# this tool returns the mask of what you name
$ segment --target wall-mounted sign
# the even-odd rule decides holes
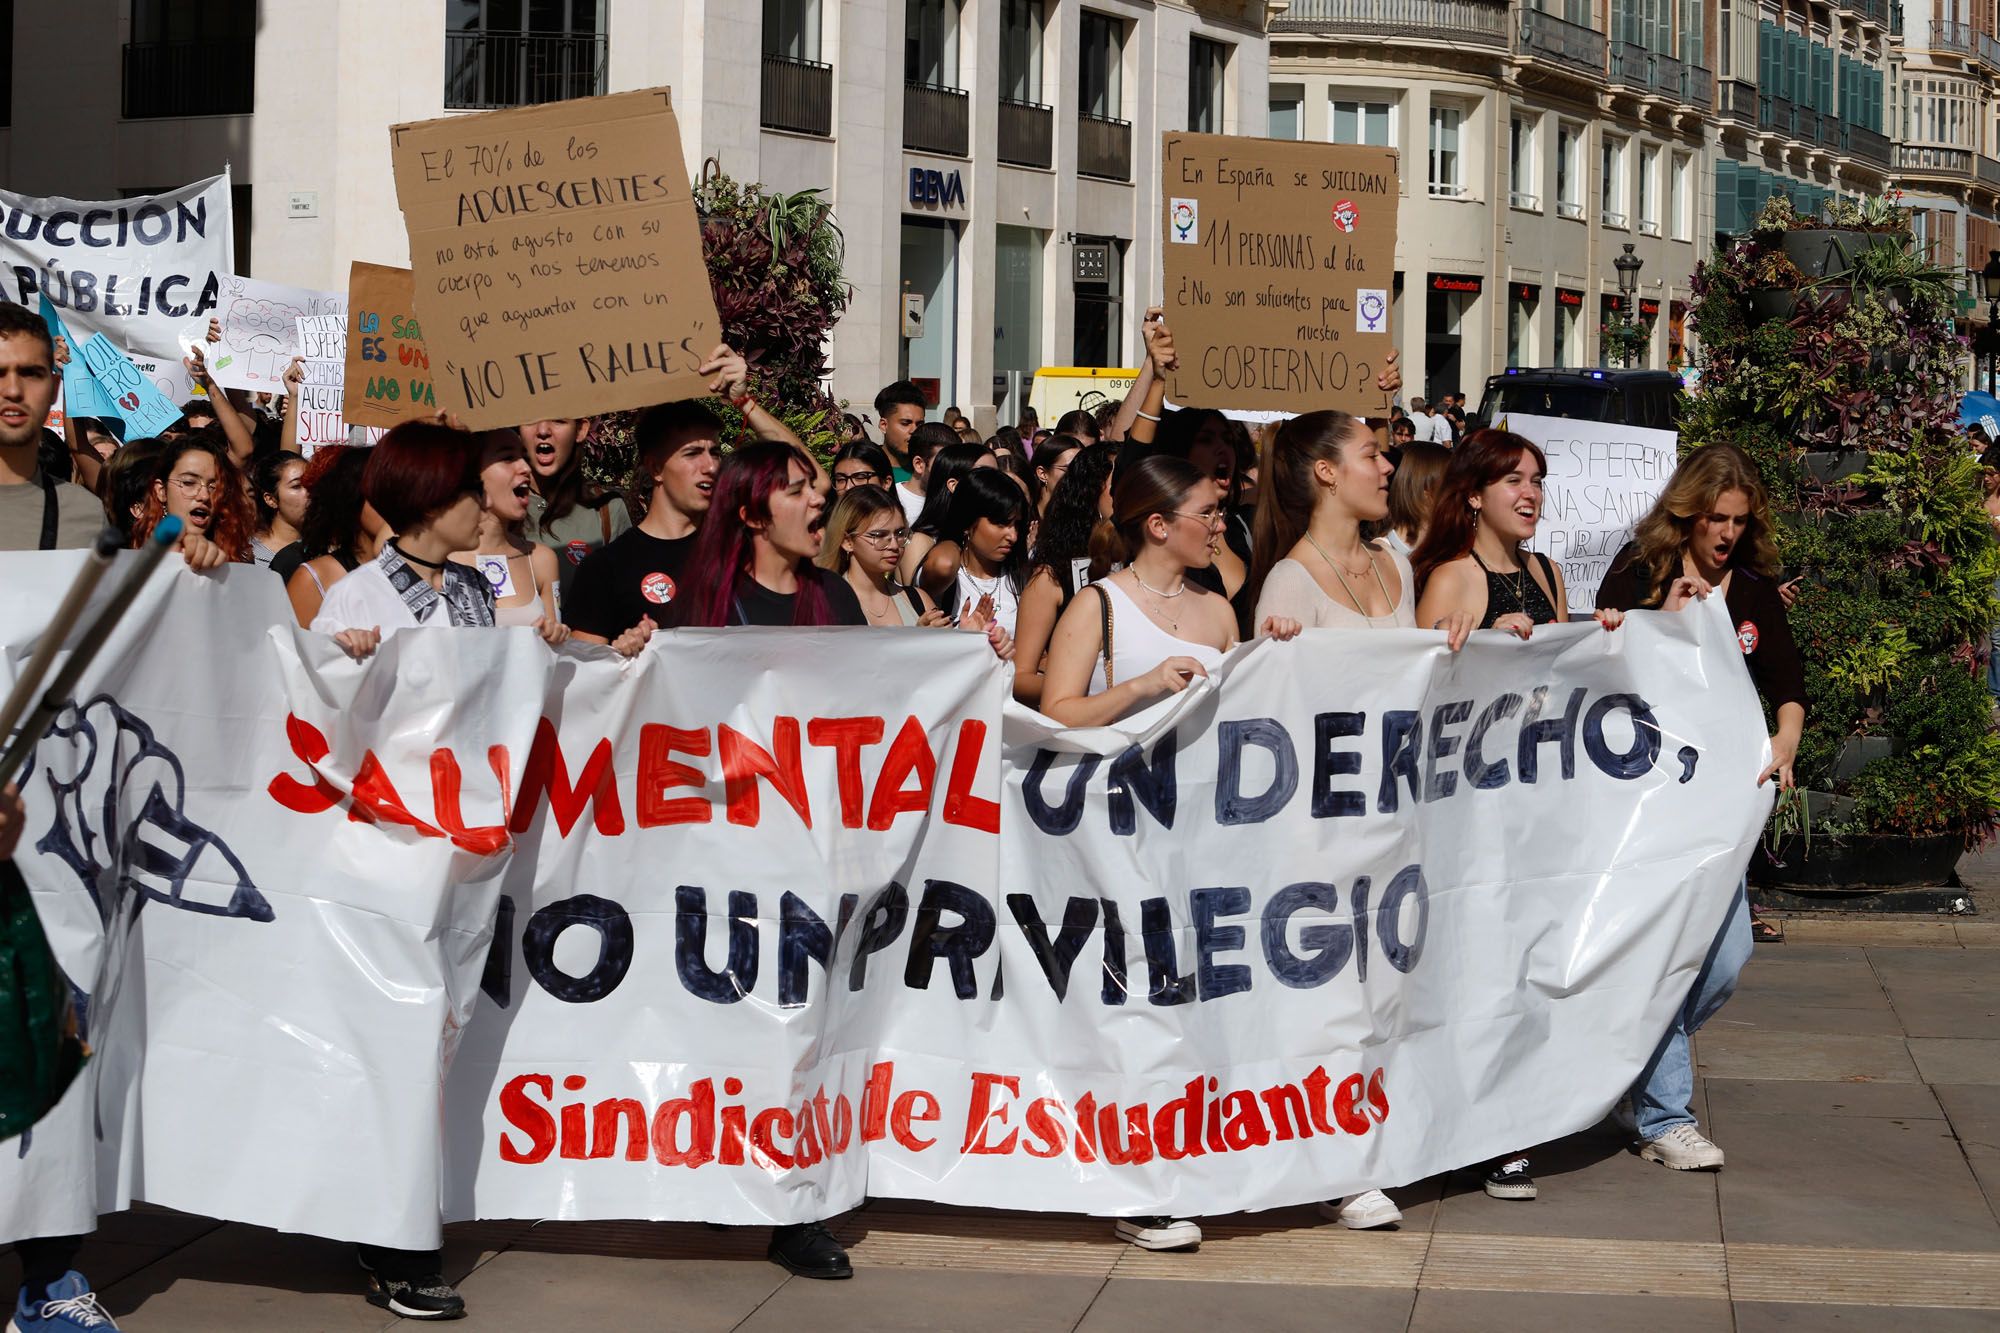
[[[924,335],[925,298],[923,294],[904,292],[902,296],[901,337],[908,339],[918,339]]]
[[[961,174],[958,170],[944,172],[934,169],[911,167],[908,172],[909,184],[909,201],[912,205],[940,207],[965,207],[967,202]]]
[[[1559,306],[1575,309],[1580,309],[1584,303],[1584,296],[1582,292],[1570,289],[1556,288],[1556,301]]]
[[[1660,302],[1655,299],[1646,299],[1642,298],[1639,303],[1639,312],[1641,317],[1645,319],[1654,319],[1660,314]]]
[[[1541,289],[1539,284],[1513,283],[1510,289],[1514,298],[1526,304],[1538,304],[1540,297]]]
[[[1437,292],[1444,292],[1478,294],[1483,290],[1483,277],[1479,275],[1432,273],[1430,277],[1430,290]]]
[[[1109,281],[1111,246],[1103,243],[1077,244],[1073,251],[1073,281],[1077,283],[1105,283]]]

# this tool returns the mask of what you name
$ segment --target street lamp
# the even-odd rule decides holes
[[[1986,332],[1989,370],[1989,394],[2000,393],[2000,356],[2000,315],[2000,250],[1989,250],[1989,261],[1980,272],[1984,293],[1989,303],[1989,318]]]
[[[1617,274],[1617,281],[1627,322],[1637,325],[1638,318],[1636,295],[1638,284],[1638,275],[1643,263],[1634,252],[1634,243],[1626,242],[1623,246],[1623,252],[1612,261]],[[2000,252],[1995,252],[1994,263],[1989,266],[1995,273],[1994,282],[2000,282]],[[1629,343],[1624,362],[1629,368],[1632,358]]]

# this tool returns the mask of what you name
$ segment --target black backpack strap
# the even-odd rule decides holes
[[[904,585],[903,591],[905,596],[916,616],[920,619],[924,613],[922,599],[917,589],[912,585]]]
[[[55,480],[44,470],[40,475],[43,498],[43,506],[39,550],[52,550],[56,548],[59,516]]]

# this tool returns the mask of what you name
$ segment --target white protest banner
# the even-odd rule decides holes
[[[89,987],[103,1204],[138,1198],[218,1217],[410,1248],[436,1244],[439,1197],[447,1217],[699,1218],[734,1223],[826,1217],[874,1194],[1004,1207],[1192,1216],[1289,1204],[1413,1180],[1593,1124],[1647,1059],[1721,923],[1769,801],[1753,784],[1766,748],[1753,692],[1719,605],[1510,639],[1482,634],[1454,657],[1433,633],[1323,633],[1242,648],[1206,682],[1117,728],[1063,733],[1023,710],[998,735],[1005,670],[968,636],[748,629],[667,634],[631,663],[596,649],[551,653],[528,631],[404,630],[365,666],[289,626],[277,584],[231,568],[219,587],[185,572],[149,588],[36,758],[23,863],[61,959]],[[93,1150],[87,1096],[45,1123],[24,1155],[0,1154],[0,1226],[71,1224],[75,1207],[18,1188]],[[0,562],[0,656],[17,663],[81,556],[33,555]],[[193,656],[207,673],[197,698],[172,666]]]
[[[1595,421],[1511,413],[1494,424],[1520,434],[1540,446],[1549,460],[1541,521],[1529,548],[1544,553],[1561,566],[1570,611],[1577,613],[1595,610],[1597,591],[1619,550],[1632,538],[1634,525],[1649,511],[1679,463],[1677,432]]]
[[[284,394],[283,375],[293,357],[300,355],[298,320],[310,317],[337,317],[344,322],[347,311],[347,294],[309,290],[230,275],[222,280],[217,316],[222,335],[220,344],[205,345],[205,354],[215,380],[221,387]]]
[[[102,202],[30,197],[0,190],[0,297],[33,308],[45,292],[79,340],[102,331],[168,397],[178,403],[186,398],[186,376],[180,372],[183,334],[204,338],[208,318],[217,310],[221,284],[234,270],[230,176],[226,173],[164,193]]]

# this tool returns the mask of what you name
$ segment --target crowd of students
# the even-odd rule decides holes
[[[44,432],[60,353],[35,315],[0,303],[0,550],[81,547],[108,521],[138,543],[169,513],[187,525],[180,550],[195,570],[254,560],[281,577],[298,621],[365,658],[391,633],[410,626],[530,627],[552,645],[572,640],[637,655],[660,628],[865,626],[978,633],[1011,669],[1014,696],[1067,726],[1110,724],[1190,686],[1246,637],[1294,638],[1304,628],[1433,630],[1453,652],[1480,628],[1526,638],[1570,617],[1560,568],[1524,549],[1539,523],[1546,461],[1534,443],[1499,429],[1468,429],[1458,404],[1372,423],[1337,411],[1313,411],[1267,430],[1262,441],[1220,412],[1168,410],[1163,385],[1177,361],[1171,332],[1154,311],[1142,326],[1148,360],[1129,397],[1093,413],[1070,411],[1045,431],[1031,415],[983,440],[965,424],[928,420],[923,394],[906,382],[882,390],[871,423],[850,415],[846,441],[824,466],[752,391],[743,357],[719,346],[702,368],[712,393],[736,406],[753,438],[725,451],[723,421],[701,400],[659,404],[637,420],[635,491],[604,486],[584,473],[591,421],[543,421],[474,435],[440,419],[400,424],[371,446],[292,451],[293,417],[215,388],[160,438],[120,441],[99,423],[71,419],[61,441]],[[1778,720],[1767,779],[1787,785],[1804,715],[1802,673],[1776,583],[1771,518],[1755,467],[1733,448],[1707,447],[1681,466],[1604,583],[1595,620],[1615,632],[1628,608],[1675,610],[1709,595],[1725,598],[1751,673]],[[1718,1169],[1724,1156],[1695,1124],[1688,1036],[1726,1001],[1749,947],[1748,910],[1740,889],[1727,926],[1624,1108],[1642,1157],[1676,1169]],[[73,1266],[77,1237],[18,1241],[26,1277],[15,1315],[22,1330],[86,1327],[103,1312]],[[370,1300],[408,1318],[456,1317],[465,1309],[436,1255],[366,1249]],[[770,1258],[804,1277],[839,1278],[852,1272],[838,1242],[819,1223],[775,1229]],[[1202,1235],[1192,1218],[1121,1218],[1117,1233],[1146,1248],[1186,1248]],[[1401,1216],[1386,1194],[1372,1190],[1322,1205],[1342,1226],[1386,1227]],[[1520,1152],[1480,1168],[1487,1193],[1506,1200],[1536,1197],[1528,1157]],[[1393,363],[1379,386],[1393,395],[1401,381]]]

